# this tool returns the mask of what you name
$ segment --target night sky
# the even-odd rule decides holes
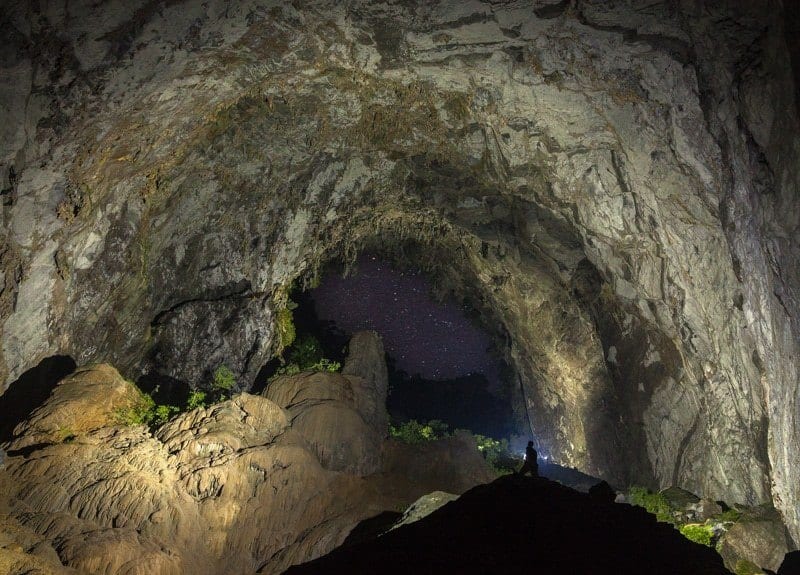
[[[427,379],[439,380],[448,379],[473,373],[483,373],[493,388],[499,383],[500,363],[488,351],[491,344],[489,336],[473,324],[465,315],[465,308],[451,301],[437,303],[430,296],[430,282],[419,270],[398,270],[376,256],[364,255],[359,258],[356,272],[345,279],[338,273],[327,273],[320,286],[311,293],[319,319],[334,321],[338,328],[350,334],[356,331],[368,329],[377,331],[382,337],[386,350],[396,361],[396,367],[412,375],[418,374]]]

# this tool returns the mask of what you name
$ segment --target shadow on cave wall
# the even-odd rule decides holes
[[[5,393],[0,398],[0,413],[2,417],[0,421],[0,444],[9,441],[12,437],[14,428],[23,421],[38,407],[46,401],[57,384],[76,369],[76,364],[71,356],[52,356],[42,360],[38,365],[28,370],[9,386]]]

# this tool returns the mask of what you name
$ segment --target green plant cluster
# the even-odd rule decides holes
[[[210,391],[196,390],[192,390],[189,394],[186,405],[186,411],[193,410],[199,408],[204,408],[211,404],[228,399],[237,385],[235,375],[228,366],[222,364],[216,369],[212,375],[211,387]]]
[[[294,343],[287,353],[288,360],[287,364],[283,366],[276,371],[275,375],[294,375],[306,371],[339,372],[342,364],[324,357],[324,352],[318,339],[311,335],[305,334],[294,340]]]
[[[629,499],[632,504],[645,508],[648,512],[655,515],[659,521],[670,523],[683,535],[691,541],[714,548],[716,542],[713,525],[721,523],[731,524],[742,520],[742,513],[735,509],[729,509],[715,516],[708,519],[703,523],[686,523],[681,520],[682,515],[673,513],[673,509],[665,495],[661,493],[654,493],[643,487],[634,486],[629,489]]]
[[[448,436],[448,425],[439,420],[432,420],[425,424],[413,419],[397,425],[390,425],[389,433],[391,437],[409,444],[413,445],[435,440]]]
[[[278,354],[282,354],[284,350],[290,347],[294,342],[296,338],[296,329],[293,316],[293,310],[297,308],[297,304],[287,297],[287,301],[285,307],[278,309],[276,316],[278,343]]]
[[[500,440],[477,434],[472,434],[475,440],[479,451],[483,454],[486,460],[495,472],[499,475],[504,475],[512,473],[518,469],[520,462],[519,458],[512,453],[509,447],[508,440],[504,438]]]
[[[237,384],[235,376],[231,369],[223,364],[214,371],[211,384],[211,391],[194,390],[190,392],[184,409],[174,405],[162,404],[157,404],[154,397],[158,392],[158,386],[149,394],[145,393],[131,382],[136,389],[138,396],[131,406],[116,410],[114,414],[117,425],[133,426],[138,425],[146,425],[153,429],[157,428],[166,423],[177,414],[206,406],[229,398]]]
[[[711,547],[714,533],[711,525],[705,524],[690,523],[679,526],[680,533],[690,540],[696,543],[710,547]]]
[[[136,387],[134,383],[130,383],[136,388],[138,395],[136,399],[132,405],[126,408],[122,408],[115,411],[115,419],[118,424],[131,426],[138,425],[147,425],[152,428],[154,428],[164,424],[174,415],[181,411],[178,407],[171,405],[157,404],[151,395],[146,394]]]
[[[630,488],[629,496],[632,504],[642,507],[652,514],[656,516],[659,521],[675,524],[675,519],[668,501],[664,495],[660,493],[654,493],[643,487],[637,487],[635,486]]]
[[[520,463],[519,458],[511,453],[507,439],[498,440],[490,437],[472,433],[468,430],[457,430],[453,433],[460,432],[468,433],[475,440],[477,448],[483,455],[487,462],[498,475],[513,473],[518,467]],[[390,425],[389,432],[391,437],[409,444],[416,445],[450,436],[449,425],[440,420],[430,420],[425,424],[413,419],[397,425]]]

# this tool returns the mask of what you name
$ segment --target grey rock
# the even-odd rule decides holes
[[[770,520],[742,521],[735,524],[722,536],[718,549],[724,560],[726,567],[735,572],[740,572],[740,562],[747,561],[763,569],[768,569],[774,572],[778,570],[783,562],[785,555],[790,551],[790,543],[786,538],[784,526],[778,517],[774,517]]]
[[[417,500],[410,506],[406,510],[401,518],[391,529],[395,529],[401,526],[413,523],[429,515],[441,507],[452,501],[458,499],[458,495],[453,494],[440,491],[436,491],[431,493],[424,495]]]
[[[558,461],[618,485],[679,486],[703,497],[753,505],[773,499],[795,541],[800,540],[800,432],[795,419],[800,395],[800,218],[798,208],[800,134],[786,4],[775,0],[707,5],[588,2],[354,3],[308,2],[300,9],[281,3],[199,1],[74,3],[42,10],[24,0],[10,0],[4,8],[7,37],[0,60],[0,162],[3,186],[2,320],[2,390],[47,355],[69,354],[80,363],[110,361],[130,378],[157,371],[198,386],[222,362],[233,369],[244,389],[280,347],[275,326],[292,281],[306,279],[328,261],[374,246],[430,269],[441,291],[472,302],[515,372],[507,390],[515,402],[518,431],[535,436]]]

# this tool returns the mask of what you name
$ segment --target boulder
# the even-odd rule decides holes
[[[748,562],[761,568],[776,571],[780,568],[786,554],[790,551],[791,547],[786,533],[786,529],[779,517],[775,516],[769,519],[749,520],[743,520],[733,525],[721,538],[718,549],[724,560],[726,567],[735,572],[740,572],[742,564]]]
[[[719,503],[707,498],[703,498],[692,507],[689,509],[692,509],[695,515],[695,520],[698,521],[703,522],[723,513],[723,508]]]
[[[591,487],[588,492],[588,495],[598,502],[613,503],[616,501],[617,494],[606,481],[601,481],[601,482]]]
[[[27,420],[19,424],[13,431],[15,438],[11,443],[11,449],[20,449],[36,444],[58,443],[92,431],[118,423],[120,413],[137,405],[141,400],[141,393],[134,384],[124,379],[115,368],[107,364],[100,364],[83,367],[61,381],[55,388],[45,403],[34,411]]]
[[[418,521],[429,515],[441,507],[452,501],[455,501],[459,496],[454,494],[441,491],[434,491],[434,492],[424,495],[415,501],[404,513],[402,517],[392,528],[393,529]]]

